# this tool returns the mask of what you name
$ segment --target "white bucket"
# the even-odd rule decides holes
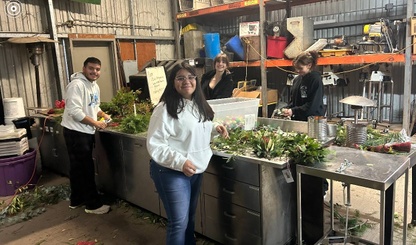
[[[14,119],[27,116],[26,115],[22,97],[17,97],[15,98],[5,98],[3,99],[4,115],[5,118]]]

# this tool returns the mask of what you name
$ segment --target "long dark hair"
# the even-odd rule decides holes
[[[183,69],[189,71],[192,75],[197,76],[195,71],[187,62],[183,62],[174,66],[167,81],[167,85],[161,97],[160,102],[164,102],[166,106],[169,115],[174,119],[178,119],[178,114],[183,111],[185,105],[183,98],[177,91],[174,84],[176,76],[179,71]],[[200,83],[197,79],[196,82],[196,88],[192,96],[192,99],[197,107],[199,112],[199,121],[212,121],[214,116],[214,112],[210,106],[207,102],[203,94]]]

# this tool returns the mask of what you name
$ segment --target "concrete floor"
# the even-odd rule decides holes
[[[380,205],[380,192],[378,191],[358,186],[351,186],[351,203],[350,214],[353,214],[357,209],[360,213],[359,217],[364,222],[366,221],[373,226],[366,230],[361,237],[367,240],[378,243],[379,239]],[[395,213],[394,234],[394,244],[402,244],[403,233],[402,230],[404,213],[407,212],[407,223],[410,223],[412,218],[411,206],[412,192],[411,183],[412,179],[410,170],[409,177],[409,192],[405,194],[408,196],[408,205],[406,209],[404,207],[404,195],[405,197],[404,189],[405,179],[403,175],[396,183]],[[340,210],[345,215],[345,209],[343,197],[343,187],[341,182],[334,182],[334,203],[341,205]],[[416,244],[416,230],[411,227],[408,230],[408,236],[405,244]],[[325,200],[329,202],[329,196],[328,194]]]
[[[89,215],[84,213],[82,209],[68,210],[68,201],[61,201],[60,203],[47,207],[47,211],[34,219],[6,227],[0,227],[1,244],[78,244],[84,241],[94,241],[98,244],[165,244],[165,227],[163,223],[153,220],[154,216],[133,206],[118,203],[112,204],[112,212],[105,215]],[[351,186],[352,202],[350,214],[359,209],[361,220],[373,225],[362,234],[362,238],[377,243],[379,239],[379,210],[380,196],[378,191],[355,186]],[[404,176],[398,180],[396,190],[396,214],[394,234],[394,244],[402,244],[402,219],[404,212],[403,202],[404,198]],[[343,203],[343,188],[340,182],[334,182],[334,202],[339,204],[338,210],[341,214],[345,214]],[[45,185],[55,185],[68,182],[67,178],[51,174],[46,174],[43,179]],[[408,233],[406,244],[416,244],[416,230],[410,229]],[[409,221],[411,217],[411,199],[412,189],[409,185],[409,204],[406,210]],[[198,245],[217,244],[209,239],[198,237]],[[0,202],[8,199],[1,197]],[[330,208],[326,207],[327,215]],[[326,201],[330,198],[328,194]]]

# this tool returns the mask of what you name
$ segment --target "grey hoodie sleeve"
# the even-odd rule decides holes
[[[83,120],[86,116],[86,115],[83,111],[83,100],[84,102],[83,94],[84,96],[83,86],[80,86],[82,82],[82,81],[73,80],[68,86],[67,89],[66,101],[65,110],[68,110],[68,115],[72,117],[75,121],[79,121]]]

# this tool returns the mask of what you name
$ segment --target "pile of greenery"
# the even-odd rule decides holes
[[[361,145],[357,145],[354,147],[364,150],[393,154],[399,152],[410,152],[411,143],[403,136],[401,132],[394,132],[382,133],[378,130],[374,129],[369,126],[367,129],[367,138],[365,142]],[[345,126],[339,125],[337,129],[337,135],[335,141],[336,144],[342,146],[346,146],[347,134]]]
[[[329,152],[320,142],[315,139],[309,137],[305,134],[292,132],[284,132],[278,128],[274,128],[269,126],[261,126],[251,131],[245,131],[240,128],[232,129],[228,132],[230,136],[227,140],[221,137],[217,137],[213,140],[212,145],[213,149],[225,152],[234,155],[243,155],[254,156],[271,160],[275,158],[291,159],[295,164],[310,165],[324,161]]]
[[[138,97],[139,93],[131,91],[125,88],[118,91],[117,93],[110,102],[103,102],[100,106],[103,111],[111,116],[113,120],[113,123],[110,123],[109,126],[124,133],[135,134],[147,131],[153,107],[150,101],[139,101]],[[136,107],[136,112],[134,112],[134,107]]]
[[[70,190],[69,185],[59,185],[57,186],[51,186],[47,187],[43,186],[36,187],[30,190],[26,188],[22,188],[18,190],[18,194],[14,196],[12,200],[9,204],[1,203],[0,216],[0,225],[11,225],[23,221],[28,220],[44,212],[47,205],[55,204],[62,200],[65,200],[69,198]]]

